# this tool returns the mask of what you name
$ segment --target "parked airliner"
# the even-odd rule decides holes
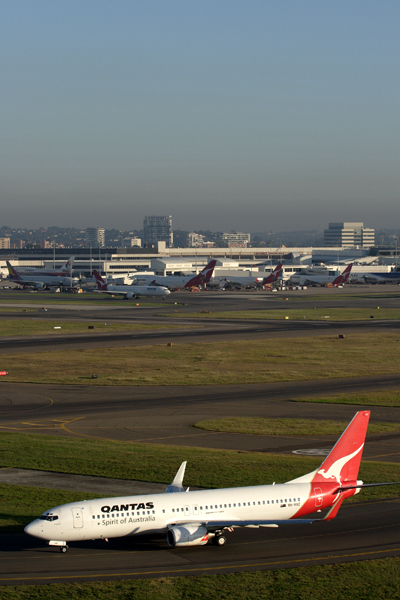
[[[318,521],[329,521],[336,516],[344,499],[354,495],[364,487],[394,484],[365,484],[357,478],[370,414],[369,410],[357,413],[320,467],[312,472],[283,484],[255,486],[185,492],[183,481],[186,462],[182,463],[173,481],[164,494],[156,494],[99,499],[70,503],[52,508],[25,527],[25,533],[47,541],[50,546],[60,547],[61,552],[67,552],[67,542],[97,539],[104,539],[141,534],[165,534],[168,545],[174,547],[205,545],[210,540],[219,547],[226,543],[225,533],[239,527],[277,527],[281,525],[309,524]],[[305,518],[311,514],[328,508],[327,514],[321,519]]]
[[[156,285],[147,286],[145,285],[141,286],[127,285],[108,285],[95,269],[93,272],[97,285],[98,291],[104,293],[115,295],[123,295],[125,298],[130,299],[142,296],[160,296],[165,297],[170,294],[170,290],[165,287]]]
[[[310,268],[307,273],[295,273],[288,281],[288,282],[301,285],[310,284],[315,284],[336,286],[345,284],[349,278],[353,264],[349,264],[340,275],[328,275],[326,269],[320,272],[318,268]]]
[[[238,277],[234,275],[230,276],[213,278],[215,282],[218,281],[220,285],[224,285],[228,284],[232,286],[250,286],[265,285],[275,283],[282,275],[282,263],[279,263],[274,269],[268,276],[260,277],[254,277],[250,275],[246,277]]]
[[[201,272],[196,275],[184,276],[171,276],[141,275],[139,271],[135,277],[138,282],[142,281],[154,285],[166,286],[171,289],[179,289],[195,287],[206,284],[210,281],[217,261],[213,259],[205,266]]]
[[[16,271],[9,261],[6,261],[9,273],[9,278],[20,285],[32,287],[36,289],[43,289],[47,287],[62,286],[70,287],[78,285],[78,280],[65,275],[67,274],[57,275],[42,275],[31,272],[28,274],[21,274]]]
[[[75,258],[76,257],[71,256],[59,269],[28,267],[14,267],[15,271],[20,275],[35,275],[53,276],[64,277],[71,274]]]

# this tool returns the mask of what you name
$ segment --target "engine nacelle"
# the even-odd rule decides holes
[[[167,535],[167,541],[170,547],[175,547],[195,546],[208,544],[209,534],[205,527],[197,525],[192,526],[176,526],[168,530]]]
[[[134,298],[134,294],[132,293],[127,293],[126,296],[127,299],[131,299]]]
[[[35,289],[43,289],[45,288],[45,284],[41,282],[37,282],[35,285]]]

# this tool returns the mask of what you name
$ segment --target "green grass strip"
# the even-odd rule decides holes
[[[232,417],[230,418],[218,419],[201,421],[194,424],[196,428],[212,431],[216,431],[257,435],[280,436],[306,436],[329,435],[339,435],[343,432],[349,421],[314,420],[306,419],[293,419],[287,418],[277,419],[246,417]],[[400,431],[400,423],[382,422],[368,425],[368,434],[398,431]]]
[[[179,326],[176,325],[132,323],[128,322],[124,323],[117,323],[112,321],[106,324],[94,320],[80,321],[74,321],[46,319],[20,319],[0,320],[0,336],[20,336],[51,335],[89,333],[108,332],[118,332],[129,331],[171,329]],[[89,325],[94,327],[94,329],[88,330]]]
[[[398,373],[400,369],[399,334],[395,332],[372,331],[367,333],[345,335],[345,339],[324,335],[312,337],[286,338],[222,342],[163,345],[117,347],[108,352],[106,361],[103,349],[64,350],[48,352],[29,353],[21,361],[21,355],[2,355],[1,360],[2,370],[8,371],[7,381],[19,382],[100,385],[181,385],[247,384],[286,381],[303,381],[323,378],[356,377]],[[98,379],[90,379],[92,373],[99,373]]]
[[[25,585],[1,587],[1,600],[36,600],[40,599],[59,600],[162,600],[271,600],[339,600],[343,599],[360,600],[396,600],[400,598],[400,557],[352,563],[315,566],[308,566],[300,569],[274,570],[226,574],[221,571],[216,575],[205,575],[197,577],[165,577],[153,579],[66,584],[54,584],[29,586]]]

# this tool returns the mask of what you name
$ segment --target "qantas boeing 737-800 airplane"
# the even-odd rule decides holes
[[[156,494],[99,499],[70,503],[47,510],[43,515],[25,527],[25,533],[47,541],[50,546],[58,546],[62,552],[66,552],[68,542],[97,539],[103,539],[140,534],[165,534],[170,547],[206,545],[209,540],[220,547],[226,543],[225,532],[240,527],[277,527],[281,525],[309,524],[318,521],[328,521],[336,516],[343,500],[357,493],[364,487],[379,485],[390,485],[397,482],[381,484],[365,484],[357,478],[370,414],[369,410],[357,413],[329,454],[317,470],[283,484],[279,484],[196,491],[183,490],[183,479],[186,463],[182,463],[172,483],[163,494]],[[305,518],[311,514],[327,508],[327,514],[321,519]]]

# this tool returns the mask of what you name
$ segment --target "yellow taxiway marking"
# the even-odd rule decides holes
[[[309,563],[314,563],[329,560],[366,557],[373,555],[380,555],[390,553],[400,553],[400,548],[392,548],[392,549],[344,554],[340,554],[307,558],[295,559],[283,561],[270,561],[258,563],[236,564],[221,566],[199,567],[193,566],[189,568],[156,570],[149,570],[115,573],[116,572],[80,575],[71,575],[45,576],[33,577],[29,576],[10,578],[0,578],[0,581],[17,581],[30,580],[34,581],[47,580],[82,579],[89,579],[109,577],[128,577],[146,575],[171,575],[180,573],[184,574],[194,572],[225,571],[223,570],[241,569],[295,564],[297,565]]]

